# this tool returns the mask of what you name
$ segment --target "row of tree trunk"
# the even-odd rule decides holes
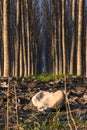
[[[56,52],[54,58],[55,56],[55,62],[53,62],[53,63],[55,67],[54,73],[58,74],[59,73],[68,73],[72,74],[83,75],[87,76],[87,30],[87,4],[86,0],[69,0],[64,0],[60,1],[54,0],[53,3],[53,7],[55,11],[54,20],[55,25],[54,34],[56,36],[54,36],[56,40],[52,42],[56,44],[55,45],[54,51]],[[56,49],[57,47],[57,51]]]
[[[45,73],[45,72],[50,73],[56,74],[65,73],[80,75],[84,75],[87,76],[87,4],[86,0],[14,0],[1,0],[0,3],[0,76],[5,76],[3,77],[12,76],[27,76],[32,74]]]

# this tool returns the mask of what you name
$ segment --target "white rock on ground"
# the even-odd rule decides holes
[[[54,94],[53,92],[41,91],[35,94],[32,98],[32,102],[35,107],[37,107],[38,111],[43,111],[47,109],[48,108],[52,108],[57,107],[55,106],[62,107],[60,106],[64,103],[65,97],[65,95],[63,91],[61,90],[56,91]]]

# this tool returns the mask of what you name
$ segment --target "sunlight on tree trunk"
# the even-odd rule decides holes
[[[82,13],[83,9],[82,11],[83,7],[83,0],[79,0],[78,7],[78,37],[77,50],[77,75],[82,75]]]
[[[27,66],[28,71],[28,75],[30,75],[30,1],[29,4],[26,0],[26,9],[28,10],[27,15],[27,24],[26,22],[27,26],[27,31],[26,29],[27,33],[27,60],[28,64],[27,62],[28,66],[27,64],[28,68]]]
[[[4,75],[3,73],[4,77],[10,76],[9,75],[9,58],[8,45],[8,19],[7,8],[8,0],[3,0],[3,38],[4,52]]]
[[[85,42],[86,45],[85,49],[86,51],[86,55],[85,53],[86,59],[86,78],[87,76],[87,7],[85,5],[85,13],[86,19],[85,17],[86,21],[86,42],[85,40],[86,44]],[[86,0],[85,3],[86,5]]]
[[[20,72],[19,76],[23,76],[23,52],[22,43],[20,41]]]
[[[64,15],[64,13],[65,9],[64,11],[65,7],[65,2],[66,1],[62,0],[62,46],[63,60],[63,72],[65,75],[66,71],[66,64],[65,57],[66,59],[65,48],[65,30],[64,27],[65,29],[64,24],[64,18],[65,20]]]

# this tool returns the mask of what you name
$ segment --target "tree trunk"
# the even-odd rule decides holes
[[[7,10],[8,0],[3,0],[3,38],[4,52],[4,72],[3,76],[5,77],[9,76],[9,56],[8,43],[8,17]]]
[[[20,72],[19,76],[23,76],[23,50],[22,43],[22,39],[20,39],[20,51],[19,49],[20,53],[20,60],[19,63],[20,61],[19,69],[20,67]]]
[[[25,41],[25,37],[24,26],[25,28],[24,19],[24,8],[23,7],[25,3],[25,2],[26,1],[22,2],[21,8],[21,12],[22,22],[22,37],[23,51],[23,65],[24,63],[23,72],[24,76],[27,76],[27,65],[26,56],[26,52]]]
[[[57,8],[58,8],[57,4],[58,5],[56,0],[55,10],[56,8],[55,12],[56,10],[55,14],[56,12],[56,19],[55,17],[56,23],[55,32],[56,30],[55,34],[56,32],[55,36],[56,35],[55,48],[55,74],[58,74],[59,69],[58,71],[59,66],[58,68],[59,63],[58,65],[59,61],[58,57],[59,59],[58,54],[58,13]]]
[[[1,76],[1,43],[0,45],[0,78]]]
[[[58,42],[59,48],[58,46],[59,52],[59,59],[58,57],[59,61],[58,60],[59,66],[58,64],[59,68],[58,71],[59,69],[59,73],[60,75],[63,71],[62,65],[63,63],[62,50],[62,37],[61,39],[62,35],[61,36],[62,32],[61,34],[62,30],[62,26],[61,28],[62,25],[61,22],[62,24],[61,19],[62,21],[61,14],[62,13],[61,10],[62,12],[61,8],[62,10],[61,3],[60,1],[62,0],[60,0],[58,3],[58,13],[59,11],[58,16]]]
[[[26,29],[27,33],[27,59],[28,65],[27,63],[28,68],[27,66],[28,71],[28,75],[30,75],[30,2],[28,0],[26,3],[26,8],[28,9],[27,14],[27,21],[26,25],[27,23],[26,27],[27,25],[27,31]]]
[[[74,70],[73,72],[74,59],[74,51],[75,37],[75,0],[72,0],[72,41],[71,45],[70,58],[70,74],[73,74]]]
[[[86,58],[86,64],[85,62],[86,66],[86,78],[87,76],[87,9],[86,5],[85,6],[85,14],[86,18],[85,16],[86,23],[85,21],[86,25],[86,40],[85,38],[86,42],[85,40],[86,48],[85,46],[86,52],[85,56]],[[85,5],[86,3],[86,0],[85,0]]]
[[[78,5],[78,37],[77,50],[77,75],[82,75],[82,13],[83,9],[82,11],[83,7],[83,0],[79,0]]]
[[[18,56],[19,42],[19,7],[20,9],[19,4],[20,6],[19,0],[16,0],[16,37],[15,50],[15,75],[17,78],[18,74]]]
[[[19,76],[23,76],[23,46],[22,42],[23,44],[22,39],[22,1],[20,1],[20,30],[19,35],[20,33],[19,42],[20,45],[19,50]]]
[[[62,0],[62,46],[63,60],[63,72],[65,75],[66,71],[66,60],[65,47],[65,30],[64,26],[65,20],[64,22],[65,18],[64,19],[65,15],[65,9],[64,11],[65,7],[65,0]]]

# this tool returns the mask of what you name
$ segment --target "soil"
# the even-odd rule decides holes
[[[14,77],[9,80],[9,88],[4,86],[0,85],[0,130],[2,129],[2,130],[6,129],[7,123],[7,116],[9,119],[9,127],[13,127],[14,126],[19,122],[19,125],[21,122],[25,123],[25,121],[29,123],[26,125],[31,125],[31,126],[35,124],[35,117],[36,117],[41,120],[45,120],[48,114],[47,112],[42,112],[44,113],[38,112],[38,111],[33,105],[31,101],[32,96],[34,95],[41,90],[45,91],[54,92],[58,90],[65,90],[64,85],[65,80],[64,79],[60,79],[55,81],[41,81],[37,79],[34,77],[30,79],[28,78],[19,78],[17,79]],[[74,117],[77,121],[80,117],[83,122],[87,122],[87,78],[83,77],[79,77],[75,78],[70,77],[66,79],[66,83],[67,93],[71,111],[74,115]],[[64,104],[60,109],[59,116],[62,117],[61,120],[62,122],[66,121],[66,107],[65,102]],[[0,79],[0,84],[4,83],[4,82],[8,83],[8,79],[4,78]],[[86,125],[82,127],[81,123],[78,130],[82,129],[85,130],[87,129],[87,123]],[[54,113],[55,112],[54,108],[50,113]],[[7,108],[8,106],[8,110],[7,112]],[[15,127],[14,130],[16,130]],[[36,124],[37,126],[37,121]],[[8,111],[8,115],[7,113]],[[17,121],[18,119],[18,122]]]

